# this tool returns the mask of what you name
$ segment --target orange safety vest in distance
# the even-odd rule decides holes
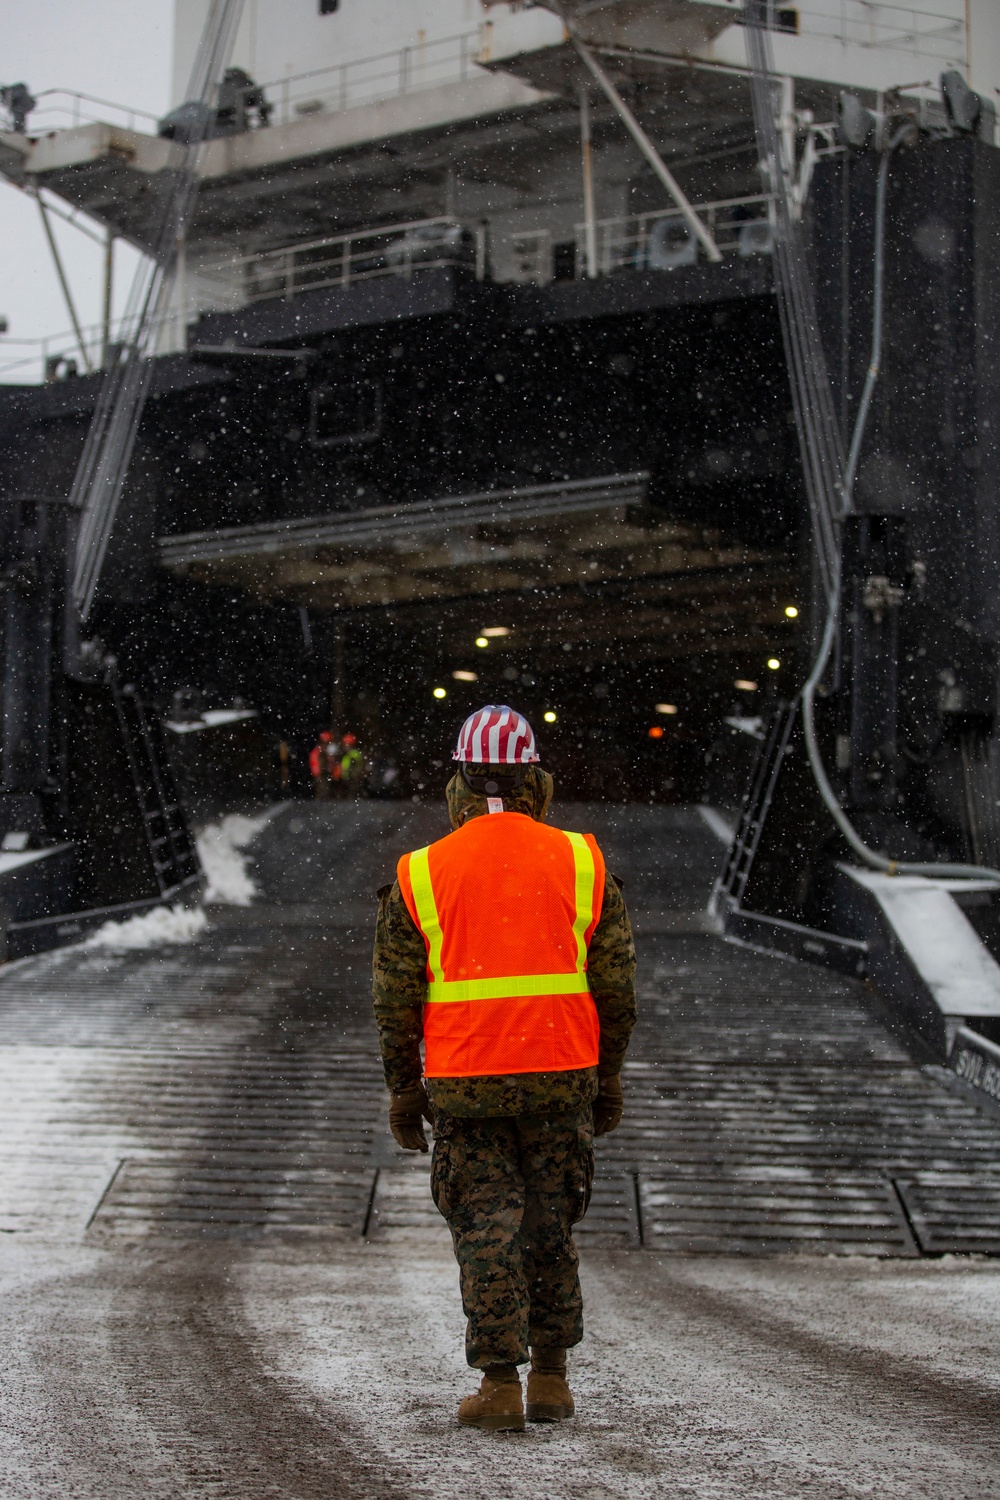
[[[427,996],[423,1015],[426,1077],[448,1078],[573,1070],[597,1065],[600,1024],[587,979],[587,949],[603,905],[605,863],[593,836],[565,832],[539,823],[525,814],[509,812],[477,817],[443,839],[403,857],[396,868],[403,899],[427,946]]]

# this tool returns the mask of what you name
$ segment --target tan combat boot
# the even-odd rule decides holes
[[[507,1430],[524,1431],[525,1423],[521,1386],[516,1366],[488,1366],[483,1375],[479,1392],[462,1399],[458,1411],[458,1421],[467,1426],[494,1431]]]
[[[562,1349],[531,1349],[531,1367],[528,1375],[527,1392],[527,1420],[533,1422],[553,1422],[567,1419],[573,1416],[575,1409],[573,1400],[566,1378],[566,1351]]]

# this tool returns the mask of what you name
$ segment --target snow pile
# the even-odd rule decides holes
[[[219,823],[206,825],[197,838],[198,851],[207,880],[207,886],[204,897],[206,903],[248,906],[256,893],[255,884],[246,872],[246,861],[241,852],[262,830],[279,809],[279,805],[256,817],[234,814],[225,815]]]
[[[85,941],[84,946],[128,950],[148,949],[166,944],[190,942],[204,931],[207,925],[206,913],[200,908],[187,908],[180,905],[170,907],[160,906],[121,922],[107,921]]]
[[[208,825],[197,835],[197,847],[206,878],[204,901],[208,903],[248,906],[256,892],[256,886],[245,870],[246,860],[242,852],[284,804],[279,804],[256,817],[234,814],[225,815],[218,823]],[[191,942],[206,930],[208,924],[205,909],[174,905],[157,907],[124,921],[108,921],[85,940],[84,946],[122,951],[154,948],[161,945]]]

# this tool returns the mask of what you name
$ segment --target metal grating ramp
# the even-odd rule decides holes
[[[958,1173],[943,1171],[918,1171],[895,1180],[921,1250],[926,1254],[973,1253],[1000,1256],[1000,1170],[994,1173]]]
[[[370,1238],[383,1239],[407,1232],[448,1236],[447,1226],[435,1206],[431,1197],[429,1156],[411,1165],[387,1166],[378,1169],[372,1200],[372,1210],[364,1232]]]
[[[369,1212],[374,1175],[370,1168],[297,1167],[279,1158],[263,1161],[249,1159],[201,1161],[183,1158],[122,1159],[88,1226],[94,1235],[121,1237],[161,1235],[182,1238],[255,1238],[276,1234],[304,1235],[340,1230],[360,1234]]]
[[[603,1173],[599,1170],[595,1180],[590,1204],[585,1218],[574,1227],[574,1236],[581,1246],[599,1248],[638,1248],[641,1243],[637,1180],[633,1173]]]
[[[192,944],[151,951],[62,950],[7,968],[0,977],[0,1125],[6,1125],[0,1230],[29,1237],[65,1223],[93,1238],[158,1236],[241,1240],[279,1236],[448,1234],[430,1199],[426,1160],[414,1162],[395,1150],[386,1127],[386,1097],[365,984],[370,960],[370,907],[341,902],[343,870],[376,885],[375,865],[434,837],[436,810],[375,802],[294,807],[271,820],[256,857],[263,900],[249,910],[213,911],[210,929]],[[1000,1121],[951,1087],[942,1070],[918,1067],[867,1012],[861,988],[827,973],[765,959],[702,935],[642,937],[640,1020],[625,1069],[626,1110],[620,1130],[597,1141],[598,1176],[589,1213],[576,1230],[583,1252],[643,1245],[656,1253],[931,1255],[953,1250],[1000,1255]],[[706,880],[691,863],[702,821],[688,811],[588,808],[566,821],[596,829],[613,854],[614,819],[651,869],[665,849],[664,890],[676,904]]]
[[[383,1167],[379,1169],[372,1201],[372,1209],[366,1231],[369,1238],[381,1239],[415,1231],[447,1235],[447,1227],[431,1198],[429,1164],[425,1159],[418,1164]],[[587,1216],[574,1227],[574,1236],[581,1246],[631,1248],[640,1246],[639,1220],[635,1177],[631,1173],[613,1173],[596,1177]]]
[[[919,1253],[891,1183],[884,1178],[854,1174],[832,1175],[803,1172],[756,1172],[742,1173],[725,1172],[704,1176],[640,1176],[639,1185],[643,1245],[665,1252],[764,1255],[791,1253],[884,1256],[912,1256]]]

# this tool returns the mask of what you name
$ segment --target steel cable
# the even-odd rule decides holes
[[[751,70],[751,100],[760,161],[772,195],[775,233],[774,261],[776,290],[796,422],[803,459],[803,473],[810,510],[817,564],[824,595],[828,601],[837,590],[839,575],[839,521],[843,508],[844,448],[835,415],[826,361],[820,338],[814,296],[800,225],[791,212],[791,164],[785,161],[775,117],[775,80],[771,63],[769,24],[773,0],[745,0],[745,30]]]
[[[179,164],[161,174],[166,190],[163,211],[152,246],[152,264],[143,264],[134,278],[123,319],[126,341],[115,350],[105,375],[70,491],[70,504],[80,512],[72,590],[73,601],[82,622],[89,619],[126,478],[151,377],[151,353],[172,295],[174,276],[197,194],[199,166],[223,67],[231,52],[244,0],[213,0],[195,59],[186,100],[199,104]]]
[[[775,118],[775,79],[771,60],[770,29],[774,0],[744,0],[753,112],[761,166],[770,181],[775,217],[775,282],[812,523],[817,566],[826,600],[825,626],[819,650],[801,694],[804,736],[809,765],[822,800],[849,847],[867,866],[885,873],[1000,881],[1000,871],[967,864],[896,861],[868,847],[849,821],[825,771],[815,729],[815,696],[833,650],[840,605],[840,520],[853,509],[853,491],[867,419],[881,367],[884,303],[884,253],[887,182],[892,154],[912,130],[908,125],[897,131],[888,143],[878,170],[874,242],[872,338],[869,363],[846,463],[842,438],[835,416],[826,359],[820,339],[812,284],[799,225],[790,210],[791,193],[790,166],[784,159]]]

